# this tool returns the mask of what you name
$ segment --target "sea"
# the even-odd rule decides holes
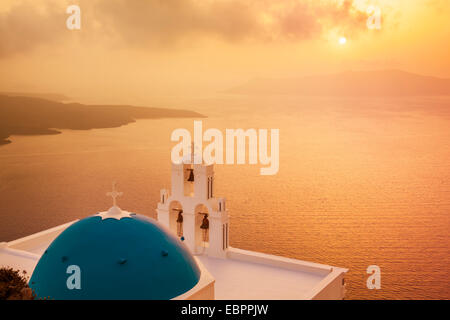
[[[450,97],[362,97],[234,96],[217,94],[177,101],[167,107],[188,109],[205,114],[203,129],[216,128],[224,132],[229,129],[279,129],[279,172],[274,175],[260,175],[261,164],[215,165],[215,195],[225,197],[230,215],[230,246],[347,268],[347,299],[450,299]],[[64,130],[59,135],[27,136],[13,136],[11,144],[0,147],[0,241],[9,241],[108,209],[112,203],[106,195],[114,180],[124,195],[117,200],[122,209],[154,217],[160,189],[170,187],[171,151],[176,142],[171,141],[171,133],[177,128],[186,128],[192,132],[194,119],[152,119],[139,121],[117,128],[97,129],[80,131]],[[381,289],[367,289],[367,268],[372,265],[380,266],[381,274]]]

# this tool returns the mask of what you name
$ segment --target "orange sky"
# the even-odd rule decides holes
[[[339,1],[279,0],[150,0],[146,1],[130,0],[3,0],[0,4],[0,91],[57,92],[83,101],[113,103],[146,103],[153,98],[176,97],[216,92],[257,77],[290,77],[347,70],[398,69],[428,75],[450,77],[450,2],[445,0],[343,0]],[[64,22],[68,16],[64,11],[68,4],[79,4],[82,11],[82,29],[69,32]],[[378,5],[382,12],[382,30],[369,30],[366,25],[368,4]],[[348,40],[345,45],[338,44],[342,36]]]

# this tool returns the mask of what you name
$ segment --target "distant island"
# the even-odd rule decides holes
[[[232,88],[225,92],[230,94],[259,95],[283,94],[290,95],[317,96],[378,96],[383,97],[392,96],[446,96],[450,95],[450,79],[446,79],[419,75],[398,70],[384,70],[382,71],[346,72],[330,75],[303,77],[301,78],[281,79],[254,79],[242,85]]]
[[[77,103],[63,103],[40,98],[18,96],[0,95],[0,145],[11,143],[8,139],[11,135],[33,135],[56,134],[61,133],[56,129],[64,129],[85,130],[89,129],[118,127],[124,125],[134,122],[139,119],[182,118],[204,118],[205,116],[194,111],[172,109],[143,107],[124,105],[85,105]]]
[[[0,91],[0,96],[7,96],[22,97],[26,97],[39,98],[53,101],[64,102],[69,102],[73,100],[67,96],[62,94],[54,93],[31,92],[6,92]]]

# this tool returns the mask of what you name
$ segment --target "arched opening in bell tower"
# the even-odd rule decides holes
[[[169,227],[171,231],[175,233],[178,237],[182,237],[183,235],[183,208],[180,202],[178,201],[172,201],[169,206]]]
[[[209,237],[210,225],[209,210],[204,204],[200,204],[195,207],[195,244],[197,248],[205,248],[209,247]]]

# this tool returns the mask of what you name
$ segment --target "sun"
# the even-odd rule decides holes
[[[348,42],[347,41],[346,37],[340,37],[339,39],[339,43],[340,45],[344,45]]]

